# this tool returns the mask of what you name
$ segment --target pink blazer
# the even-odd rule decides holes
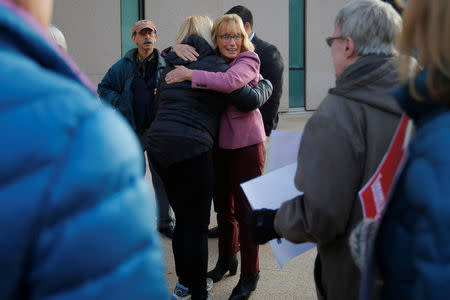
[[[256,85],[259,80],[259,75],[260,61],[257,54],[250,51],[240,53],[230,64],[230,68],[225,72],[210,72],[198,70],[193,70],[192,81],[192,88],[213,90],[225,93],[229,93],[248,84],[252,86]],[[262,117],[259,109],[244,113],[233,106],[229,105],[221,116],[221,120],[219,138],[219,147],[225,149],[236,149],[260,143],[266,139]]]

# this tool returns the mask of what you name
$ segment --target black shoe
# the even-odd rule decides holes
[[[217,282],[221,280],[225,274],[225,273],[229,271],[230,276],[231,276],[235,275],[237,271],[238,261],[236,255],[232,256],[219,256],[219,258],[214,269],[211,271],[207,273],[207,277],[212,279],[214,281],[212,282]]]
[[[210,229],[209,229],[208,233],[208,237],[211,238],[218,238],[218,227],[216,227],[218,226],[214,227]]]
[[[174,235],[174,226],[172,225],[167,225],[169,226],[158,228],[158,230],[159,232],[169,238],[172,239]]]
[[[241,274],[240,277],[239,281],[237,285],[233,290],[229,300],[236,300],[249,299],[250,296],[252,292],[256,289],[257,283],[259,279],[259,271],[258,273],[252,274]]]

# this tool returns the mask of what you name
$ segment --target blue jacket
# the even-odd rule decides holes
[[[154,230],[155,217],[153,196],[142,170],[143,156],[137,140],[124,119],[113,111],[98,104],[95,94],[82,83],[82,75],[70,67],[71,63],[50,39],[48,33],[30,16],[12,4],[11,0],[0,0],[0,126],[2,130],[0,144],[0,299],[66,299],[167,299],[166,282],[159,237]]]
[[[136,127],[134,114],[133,113],[133,95],[131,86],[133,82],[135,75],[137,48],[135,48],[128,51],[125,56],[114,64],[107,72],[98,86],[98,94],[102,100],[107,102],[124,115],[134,129]],[[156,75],[154,78],[154,87],[158,86],[158,82],[161,74],[166,65],[164,59],[157,50],[158,56],[158,63]]]
[[[415,85],[420,95],[424,95],[424,101],[417,101],[412,99],[407,85],[401,87],[395,91],[394,95],[410,118],[414,121],[416,128],[415,135],[408,147],[409,156],[385,212],[376,241],[376,260],[379,266],[380,274],[384,281],[381,299],[448,299],[450,295],[450,270],[449,266],[450,258],[450,132],[450,113],[449,109],[431,100],[426,87],[427,72],[423,71],[417,77]],[[368,284],[364,283],[362,293]]]

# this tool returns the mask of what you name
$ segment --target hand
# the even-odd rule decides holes
[[[263,244],[273,239],[281,237],[275,232],[274,226],[274,220],[277,210],[263,209],[251,211],[248,216],[248,225],[250,232],[251,237],[253,241],[257,244]]]
[[[167,73],[165,79],[168,84],[173,84],[179,82],[181,82],[187,80],[191,81],[192,79],[192,75],[193,71],[183,66],[175,66],[175,69]]]
[[[185,44],[178,44],[174,46],[173,45],[172,49],[177,55],[179,57],[186,61],[196,61],[199,54],[197,53],[195,48],[189,45]]]

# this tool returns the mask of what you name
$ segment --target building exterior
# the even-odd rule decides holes
[[[186,0],[182,1],[174,0],[57,0],[55,4],[53,23],[62,30],[66,37],[70,54],[96,85],[112,64],[134,45],[130,39],[132,26],[135,21],[142,18],[149,18],[157,25],[158,35],[156,48],[161,49],[173,44],[181,21],[186,17],[192,15],[207,15],[213,20],[235,5],[243,5],[249,8],[254,16],[254,31],[263,39],[276,45],[280,51],[285,63],[283,90],[280,111],[313,110],[319,105],[330,87],[334,86],[334,74],[330,51],[324,41],[326,37],[332,35],[334,27],[334,17],[338,11],[348,0],[248,0],[244,1],[226,0]]]

